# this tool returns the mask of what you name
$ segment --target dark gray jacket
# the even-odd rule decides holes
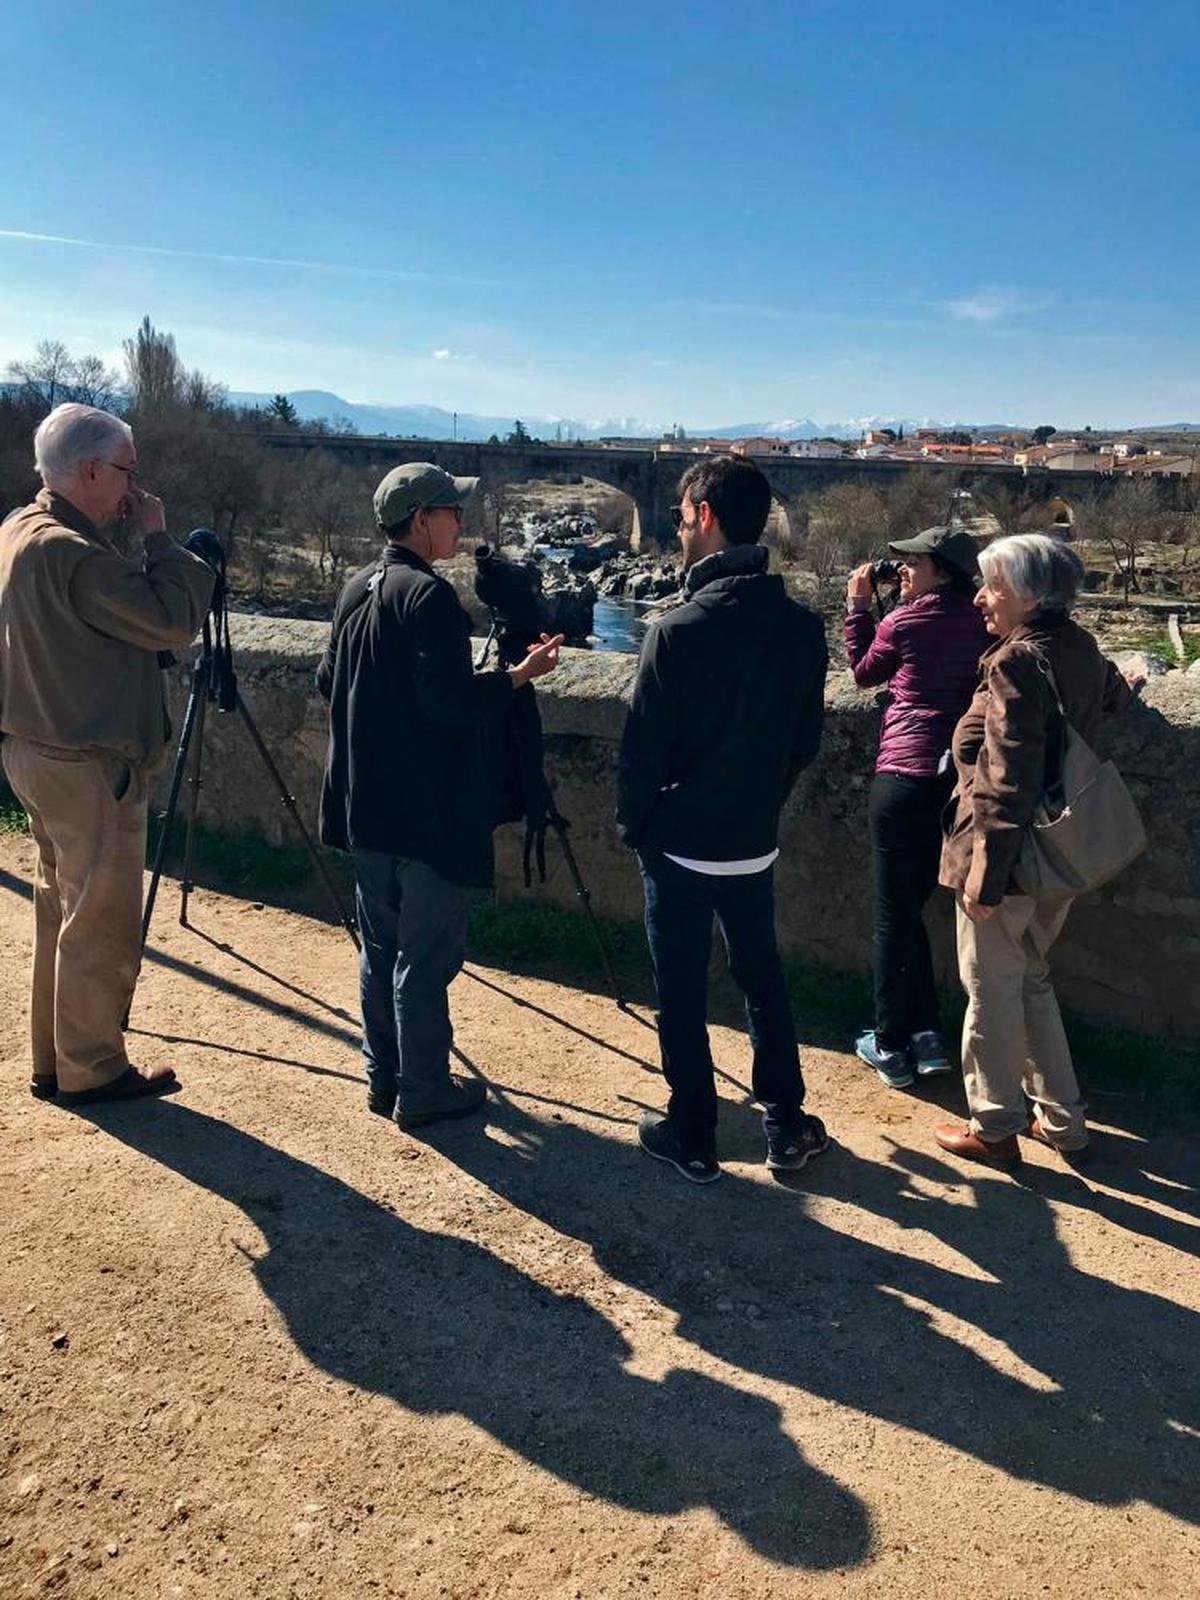
[[[389,544],[378,561],[348,579],[336,606],[330,641],[317,673],[317,689],[330,704],[330,736],[321,803],[320,833],[323,843],[342,849],[363,848],[425,861],[453,883],[487,888],[493,877],[492,833],[496,780],[485,764],[482,737],[485,724],[503,718],[514,691],[507,671],[473,672],[469,620],[450,584],[413,552]]]

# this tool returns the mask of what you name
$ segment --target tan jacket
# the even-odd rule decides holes
[[[208,567],[164,534],[149,537],[142,561],[123,557],[79,510],[63,498],[43,488],[34,502],[11,515],[0,528],[0,731],[52,747],[118,755],[143,772],[158,764],[170,735],[163,677],[155,652],[189,646],[199,630],[210,601],[214,579]]]
[[[954,732],[952,750],[959,783],[953,799],[953,818],[943,845],[939,882],[985,905],[998,905],[1006,893],[1018,892],[1010,881],[1025,830],[1045,789],[1047,739],[1054,699],[1038,660],[1050,663],[1071,725],[1090,745],[1096,743],[1104,713],[1125,710],[1132,694],[1114,664],[1102,655],[1092,635],[1060,611],[1037,612],[986,651],[980,663],[980,685]]]

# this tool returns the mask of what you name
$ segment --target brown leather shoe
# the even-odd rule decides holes
[[[968,1126],[948,1123],[936,1126],[933,1131],[935,1140],[941,1148],[960,1157],[1009,1171],[1021,1163],[1022,1157],[1016,1135],[1010,1135],[999,1141],[990,1142],[983,1139]]]

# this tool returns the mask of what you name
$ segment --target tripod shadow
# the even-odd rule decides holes
[[[196,937],[257,975],[266,978],[283,990],[339,1019],[353,1024],[357,1019],[343,1008],[335,1006],[264,967],[239,951],[230,943],[218,940],[189,923],[188,930]]]
[[[618,1330],[580,1298],[550,1290],[470,1241],[416,1228],[336,1178],[221,1122],[176,1104],[146,1102],[131,1117],[120,1108],[96,1108],[91,1118],[114,1138],[242,1209],[263,1236],[265,1248],[250,1268],[303,1354],[324,1372],[424,1415],[461,1414],[509,1449],[581,1490],[637,1512],[666,1515],[707,1506],[752,1548],[774,1561],[818,1571],[859,1562],[869,1553],[870,1531],[866,1509],[852,1493],[809,1464],[784,1432],[775,1405],[700,1373],[675,1369],[658,1382],[625,1371],[631,1350]]]
[[[702,1193],[587,1128],[535,1120],[503,1104],[492,1119],[510,1141],[504,1145],[465,1125],[436,1136],[442,1154],[545,1224],[586,1244],[606,1273],[652,1296],[679,1317],[678,1334],[725,1362],[944,1443],[1015,1478],[1050,1487],[1097,1505],[1122,1505],[1139,1498],[1175,1516],[1200,1524],[1200,1388],[1195,1367],[1200,1315],[1153,1295],[1076,1267],[1057,1235],[1053,1212],[1041,1195],[1001,1178],[965,1175],[934,1157],[898,1148],[884,1165],[836,1148],[803,1175],[804,1188],[852,1205],[898,1230],[921,1229],[936,1242],[919,1252],[887,1247],[825,1225],[809,1210],[808,1195],[727,1175],[719,1186]],[[974,1204],[932,1196],[920,1186],[927,1181],[970,1191]],[[1139,1230],[1176,1244],[1179,1232],[1151,1217]],[[616,1183],[622,1198],[616,1212],[608,1198]],[[751,1114],[727,1106],[726,1118]]]

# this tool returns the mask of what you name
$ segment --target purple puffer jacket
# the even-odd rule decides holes
[[[967,595],[942,586],[892,610],[878,626],[868,610],[855,611],[845,618],[845,644],[855,683],[863,689],[888,683],[891,698],[884,712],[875,771],[907,776],[933,776],[950,744],[955,725],[968,706],[977,683],[979,658],[991,642],[981,614]]]

